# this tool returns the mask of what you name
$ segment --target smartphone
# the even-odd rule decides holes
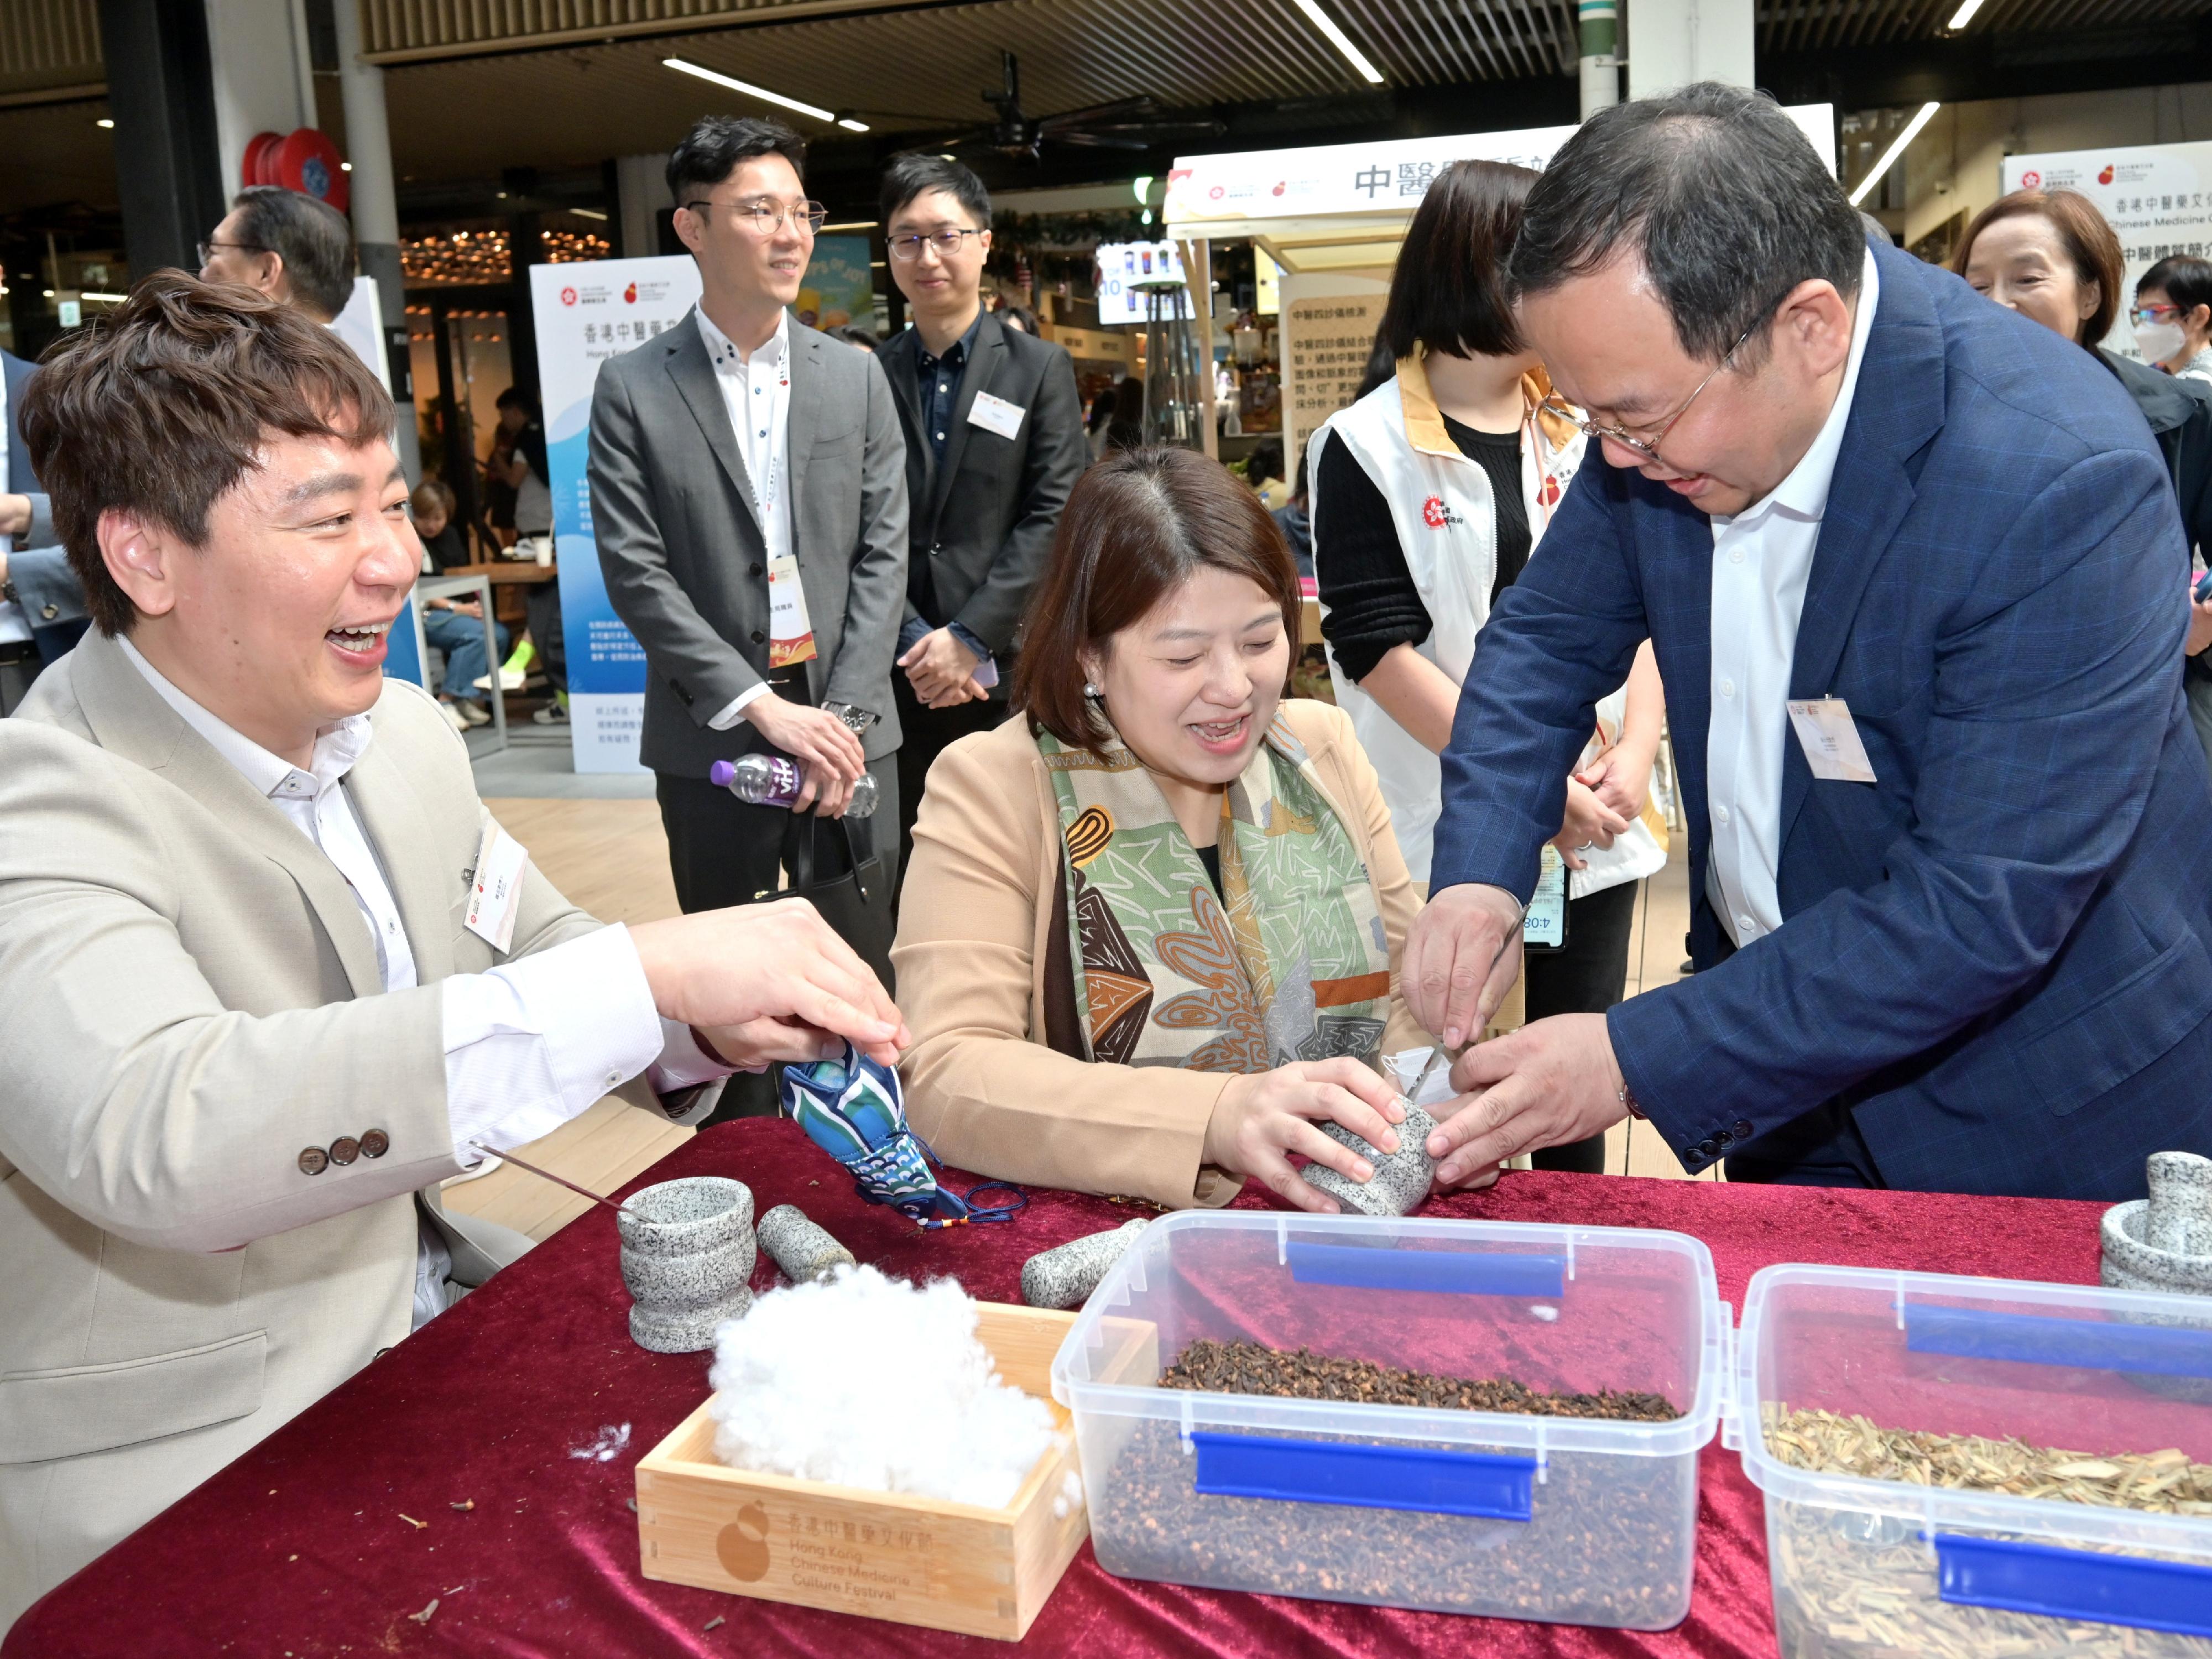
[[[1539,880],[1523,917],[1523,949],[1564,949],[1567,929],[1568,871],[1559,848],[1547,843],[1541,849]]]
[[[2193,590],[2193,598],[2198,604],[2212,599],[2212,569],[2209,569],[2197,579]]]

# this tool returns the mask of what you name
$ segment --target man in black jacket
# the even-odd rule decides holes
[[[1060,509],[1089,459],[1072,362],[1064,349],[1004,326],[981,307],[979,289],[990,243],[990,200],[980,179],[966,167],[931,155],[901,156],[884,176],[881,203],[892,275],[909,304],[913,324],[880,351],[904,429],[911,543],[907,605],[893,686],[904,739],[898,753],[901,878],[928,769],[939,751],[961,736],[995,726],[1005,715],[1019,623],[1050,550]]]

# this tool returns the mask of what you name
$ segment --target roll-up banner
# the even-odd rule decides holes
[[[702,291],[696,265],[689,255],[533,265],[530,270],[561,596],[574,769],[579,774],[637,771],[646,668],[643,652],[611,607],[602,575],[593,529],[586,473],[592,397],[601,363],[642,344],[682,321]]]

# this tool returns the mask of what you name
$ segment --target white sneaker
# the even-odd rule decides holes
[[[493,717],[489,711],[481,704],[471,701],[458,701],[453,706],[457,708],[466,726],[477,727],[490,724]]]
[[[532,716],[533,723],[543,726],[564,725],[569,724],[569,710],[562,704],[556,701],[534,712]]]
[[[502,666],[500,672],[500,687],[502,691],[516,691],[521,690],[525,683],[526,670]],[[490,675],[487,674],[476,678],[473,683],[475,689],[488,692],[492,689]]]
[[[456,732],[465,732],[470,729],[470,723],[453,700],[440,699],[439,708],[449,724]]]

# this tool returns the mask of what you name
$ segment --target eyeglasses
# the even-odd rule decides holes
[[[731,204],[697,200],[684,204],[704,219],[710,206],[726,208],[735,222],[763,237],[773,236],[788,219],[795,233],[803,227],[807,234],[817,234],[828,217],[828,210],[819,202],[807,201],[785,205],[765,198],[745,203]]]
[[[1647,461],[1664,465],[1658,447],[1685,416],[1704,390],[1729,366],[1734,358],[1755,331],[1767,321],[1775,306],[1764,307],[1717,365],[1649,440],[1634,434],[1623,427],[1589,420],[1553,394],[1540,405],[1544,410],[1571,422],[1592,440],[1612,442]]]
[[[2171,304],[2161,305],[2154,304],[2135,307],[2130,309],[2129,315],[2131,325],[2140,325],[2147,322],[2158,322],[2176,319],[2181,315],[2181,307]]]
[[[274,251],[259,245],[202,240],[196,246],[200,264],[204,268],[210,261],[214,251],[220,249],[241,252],[258,252]]]
[[[950,259],[960,251],[967,237],[982,235],[982,231],[973,228],[947,228],[926,234],[910,234],[891,239],[889,245],[892,257],[902,263],[913,263],[919,259],[925,242],[936,249],[940,259]]]

